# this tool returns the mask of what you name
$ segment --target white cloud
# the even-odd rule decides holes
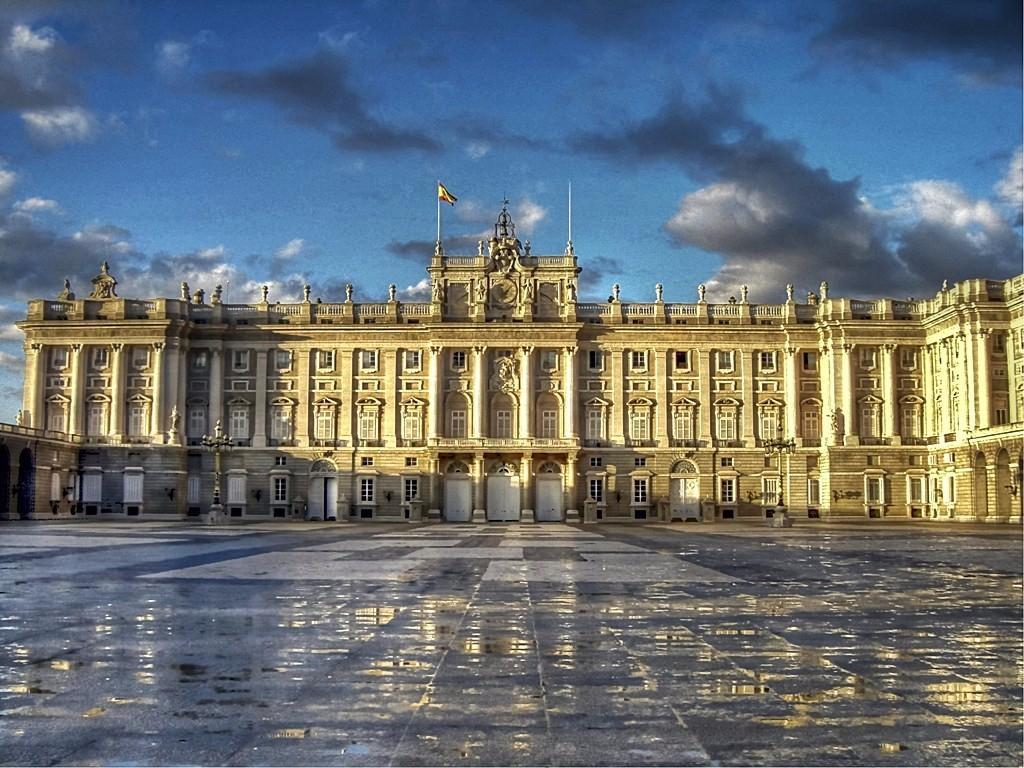
[[[276,258],[284,260],[292,259],[297,256],[302,252],[305,245],[304,239],[300,238],[294,238],[277,250],[275,253]]]
[[[27,215],[31,215],[35,213],[56,213],[60,211],[60,206],[55,200],[33,197],[22,200],[16,202],[13,207],[16,212]]]
[[[524,235],[528,235],[532,234],[536,226],[547,217],[548,210],[529,199],[525,199],[516,205],[513,216],[518,232]]]
[[[168,75],[176,74],[188,67],[191,61],[191,44],[184,42],[171,40],[167,40],[159,43],[156,47],[157,52],[156,67],[162,73]]]
[[[42,27],[36,30],[22,24],[16,24],[11,29],[6,48],[13,57],[18,58],[28,55],[39,55],[44,54],[51,50],[60,39],[56,31],[49,27]]]
[[[6,168],[4,162],[0,159],[0,198],[6,197],[12,190],[17,180],[17,173]]]
[[[482,141],[475,141],[469,143],[465,148],[465,152],[472,160],[478,160],[490,153],[492,148],[489,143]]]
[[[23,369],[23,357],[4,351],[0,351],[0,369],[17,374],[21,374]]]
[[[95,134],[97,127],[96,119],[87,109],[77,107],[59,107],[50,109],[26,111],[21,114],[31,137],[40,143],[49,144],[58,144],[80,142],[88,140]]]
[[[399,300],[412,302],[417,301],[426,301],[430,299],[431,293],[431,284],[429,278],[423,278],[417,284],[408,286],[404,289],[398,291],[398,296]]]
[[[995,190],[1002,200],[1013,207],[1019,215],[1024,204],[1024,147],[1018,147],[1011,161],[1006,174],[996,185]]]

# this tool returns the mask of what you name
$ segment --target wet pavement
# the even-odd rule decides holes
[[[1020,765],[1022,761],[1021,529],[1002,526],[807,523],[783,530],[738,523],[662,526],[288,524],[201,529],[174,524],[9,524],[0,527],[0,764],[151,765]]]

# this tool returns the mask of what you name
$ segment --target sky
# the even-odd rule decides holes
[[[21,389],[22,334],[13,326],[30,298],[55,298],[67,277],[80,298],[106,259],[125,297],[177,296],[181,280],[209,292],[221,283],[227,302],[255,301],[265,283],[272,301],[299,301],[306,281],[323,301],[343,300],[345,283],[354,284],[356,301],[381,299],[393,281],[406,301],[427,297],[426,269],[436,236],[436,180],[460,199],[442,214],[446,252],[471,254],[507,199],[521,239],[530,239],[535,254],[559,254],[566,248],[569,183],[573,199],[573,240],[581,268],[581,298],[604,299],[617,281],[625,300],[653,301],[655,283],[663,282],[666,301],[694,301],[699,283],[719,302],[748,284],[751,302],[781,302],[789,282],[801,297],[827,279],[832,296],[932,296],[944,280],[1008,277],[1022,272],[1022,5],[1014,0],[761,1],[641,0],[423,0],[419,2],[28,2],[9,0],[0,6],[0,392],[0,419],[12,420]]]

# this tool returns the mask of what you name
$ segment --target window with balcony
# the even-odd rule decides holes
[[[732,441],[737,439],[737,414],[735,409],[731,408],[719,409],[717,416],[717,436],[719,440],[726,441]]]
[[[820,411],[815,407],[805,407],[803,413],[802,436],[807,439],[820,439]]]
[[[556,350],[543,350],[540,354],[541,370],[547,372],[552,372],[558,370],[558,354]]]
[[[594,407],[586,409],[586,439],[591,440],[605,440],[605,422],[603,409]]]
[[[733,371],[735,366],[735,353],[731,350],[718,350],[716,356],[716,367],[718,371],[725,372]]]
[[[467,411],[463,410],[452,410],[450,413],[449,436],[455,438],[463,438],[467,437]]]
[[[554,410],[542,410],[540,422],[540,438],[553,439],[558,437],[558,412]]]
[[[859,362],[861,369],[870,370],[875,368],[877,363],[877,358],[876,349],[873,347],[859,346]]]
[[[379,429],[378,428],[379,421],[377,408],[361,408],[359,413],[358,422],[358,436],[361,441],[374,441],[378,440]]]
[[[245,440],[249,438],[249,418],[250,410],[248,406],[242,405],[234,405],[230,407],[229,430],[229,435],[232,439],[239,440]]]
[[[334,409],[330,407],[321,407],[316,410],[314,426],[314,435],[316,440],[321,441],[330,441],[334,439],[335,426]]]
[[[335,367],[335,354],[334,350],[318,350],[317,355],[317,369],[320,371],[332,371]]]
[[[879,408],[876,403],[864,403],[861,407],[861,418],[860,431],[862,437],[873,438],[880,436],[880,429]]]
[[[917,404],[906,405],[902,408],[901,421],[902,433],[903,437],[913,438],[917,438],[921,436],[921,409]]]
[[[290,405],[278,405],[271,408],[271,438],[278,441],[284,442],[290,440],[292,436],[292,409]]]
[[[589,350],[588,352],[587,365],[589,371],[599,371],[603,370],[603,356],[601,350]]]
[[[134,437],[140,437],[148,434],[147,423],[147,407],[143,404],[130,404],[128,410],[128,435]]]
[[[406,409],[403,414],[402,427],[402,437],[406,440],[414,441],[422,439],[422,418],[419,410]]]
[[[692,409],[677,409],[673,414],[673,436],[676,440],[685,441],[690,441],[694,439],[694,431],[693,426],[694,422]]]
[[[88,405],[87,418],[87,435],[94,436],[101,436],[106,434],[106,405],[102,403],[92,403]]]
[[[104,370],[108,367],[109,361],[109,347],[94,347],[92,350],[92,368],[96,370]]]
[[[917,368],[917,349],[913,347],[900,347],[900,366],[905,370],[913,370]]]
[[[509,410],[497,410],[495,413],[495,437],[500,438],[512,438],[512,412]]]
[[[141,370],[147,368],[149,364],[149,349],[146,347],[141,347],[137,346],[132,348],[132,367],[138,370]]]
[[[289,350],[276,350],[274,354],[274,366],[276,371],[286,371],[290,369],[292,364],[292,352]]]
[[[630,409],[629,416],[629,427],[630,439],[638,441],[646,441],[650,439],[650,409],[635,407]]]
[[[207,431],[207,406],[199,404],[188,405],[188,419],[187,434],[189,438],[201,438]]]
[[[770,440],[775,438],[780,431],[780,415],[778,409],[773,408],[760,408],[760,436],[762,440]]]
[[[806,351],[802,353],[802,370],[805,372],[813,372],[817,371],[818,363],[818,353],[814,351]]]

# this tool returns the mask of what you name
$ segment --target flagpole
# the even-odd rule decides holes
[[[438,179],[435,191],[435,195],[437,199],[437,243],[440,244],[441,240],[441,230],[440,197],[439,191],[440,187],[440,182]]]

